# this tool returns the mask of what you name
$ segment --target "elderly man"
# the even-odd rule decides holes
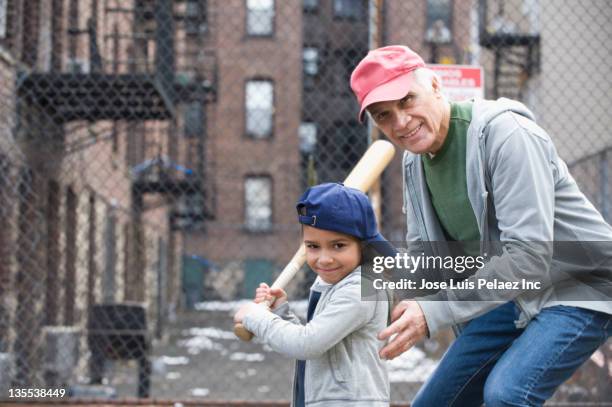
[[[612,333],[609,275],[604,273],[604,289],[597,289],[585,282],[584,270],[579,284],[574,278],[571,256],[546,244],[555,241],[612,242],[612,229],[578,188],[546,132],[536,124],[533,114],[522,104],[506,99],[494,101],[478,100],[451,103],[443,96],[440,81],[417,54],[405,46],[388,46],[371,51],[357,66],[351,76],[351,86],[360,106],[359,120],[367,113],[377,127],[395,144],[403,149],[404,205],[408,226],[407,243],[416,242],[442,256],[444,246],[433,242],[465,242],[464,253],[485,258],[485,265],[469,278],[541,279],[542,289],[538,291],[506,290],[497,297],[486,294],[440,292],[432,296],[401,301],[393,310],[393,323],[378,335],[381,340],[392,338],[380,353],[380,357],[391,359],[406,351],[418,341],[445,328],[453,327],[457,336],[435,371],[416,396],[413,406],[507,406],[542,405],[554,392]],[[610,259],[610,243],[587,248],[598,259]],[[573,268],[584,269],[574,261]]]

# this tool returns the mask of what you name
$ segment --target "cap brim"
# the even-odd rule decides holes
[[[361,107],[358,118],[361,123],[363,123],[365,110],[370,105],[378,102],[396,100],[403,98],[410,90],[414,82],[413,71],[409,71],[385,83],[380,85],[371,91],[364,99],[361,104]]]
[[[398,254],[398,250],[392,245],[379,233],[372,238],[367,240],[366,243],[376,251],[380,256],[394,257]]]

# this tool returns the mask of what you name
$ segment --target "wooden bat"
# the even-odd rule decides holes
[[[390,142],[382,140],[376,140],[368,149],[344,181],[344,185],[350,187],[358,189],[363,192],[367,192],[391,161],[394,155],[395,150],[393,146]],[[301,244],[300,247],[271,286],[271,288],[279,288],[284,289],[302,267],[306,260],[306,254],[304,244]],[[250,341],[254,335],[241,324],[234,325],[234,332],[236,336],[245,341]],[[270,307],[270,303],[265,302],[266,307]]]

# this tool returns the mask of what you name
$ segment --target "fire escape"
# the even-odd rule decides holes
[[[479,37],[481,46],[490,50],[493,54],[494,61],[493,84],[492,92],[495,99],[502,96],[521,100],[524,96],[525,85],[528,79],[539,72],[540,66],[539,52],[540,48],[540,33],[522,33],[514,22],[504,14],[504,0],[498,2],[498,8],[493,18],[489,20],[488,8],[489,0],[479,0],[479,22],[480,30]]]
[[[99,50],[95,20],[90,17],[85,30],[68,29],[69,36],[87,35],[89,39],[89,62],[87,72],[77,72],[83,69],[74,65],[73,72],[60,72],[51,70],[47,72],[29,72],[22,75],[18,82],[18,94],[21,99],[42,109],[58,121],[67,122],[78,120],[96,121],[103,120],[127,120],[134,121],[170,119],[173,115],[172,70],[173,48],[171,26],[166,27],[163,21],[172,18],[167,16],[171,3],[167,1],[158,1],[162,4],[167,3],[165,7],[157,7],[155,16],[150,16],[148,12],[141,13],[142,18],[154,18],[158,21],[156,33],[156,59],[154,72],[132,72],[124,74],[110,73],[103,72],[103,62]],[[121,13],[135,10],[120,9]]]
[[[176,120],[176,106],[186,98],[204,103],[212,102],[212,78],[194,83],[182,83],[176,80],[176,59],[174,41],[175,19],[173,0],[135,0],[124,7],[106,7],[105,12],[109,15],[116,14],[131,15],[133,19],[132,33],[115,32],[110,35],[131,41],[136,52],[129,57],[127,73],[116,73],[116,65],[125,61],[112,60],[113,69],[105,65],[99,49],[99,41],[95,18],[90,18],[85,29],[68,29],[68,37],[88,36],[89,60],[85,64],[86,69],[74,63],[69,72],[54,71],[40,72],[33,71],[22,74],[18,80],[18,96],[24,104],[37,107],[60,125],[73,121],[83,121],[94,122],[104,120],[138,122],[157,120]],[[143,194],[164,194],[174,204],[169,217],[173,229],[180,229],[182,225],[199,224],[212,216],[204,207],[194,210],[194,205],[185,205],[184,202],[204,202],[204,154],[200,154],[196,167],[185,171],[176,171],[177,165],[167,165],[174,158],[160,155],[137,166],[132,184],[132,206],[135,213],[140,214],[143,210]],[[154,41],[155,57],[153,64],[149,62],[148,47],[150,39]],[[169,137],[180,137],[169,132]]]
[[[180,132],[176,130],[177,106],[186,100],[203,104],[214,101],[212,78],[178,83],[176,79],[175,30],[174,0],[133,0],[104,10],[107,15],[118,14],[131,16],[132,27],[122,26],[123,32],[105,33],[106,38],[130,40],[127,68],[119,74],[117,56],[104,60],[100,51],[95,6],[84,29],[68,28],[68,38],[87,37],[89,60],[73,62],[66,72],[55,66],[45,71],[29,70],[19,74],[16,85],[19,108],[25,111],[33,110],[48,118],[63,132],[69,123],[78,121],[90,124],[101,121],[122,121],[134,124],[156,121],[169,121],[167,136],[173,138],[168,146],[179,144]],[[212,217],[205,207],[204,139],[206,126],[202,123],[197,157],[192,168],[177,164],[171,150],[168,154],[150,158],[132,168],[131,193],[132,229],[130,239],[134,248],[130,268],[135,289],[123,303],[100,303],[88,302],[88,343],[92,356],[90,360],[90,375],[92,383],[100,383],[104,374],[104,359],[137,359],[139,370],[138,397],[149,396],[151,367],[149,359],[150,348],[145,311],[142,305],[131,302],[142,303],[144,294],[138,288],[143,285],[145,238],[142,217],[145,210],[144,194],[157,194],[163,196],[166,204],[170,204],[169,221],[174,230]],[[70,154],[81,141],[75,143],[63,133],[56,136],[63,155]],[[149,62],[149,51],[154,48],[154,61]],[[15,353],[26,355],[28,350],[23,347]],[[42,129],[41,134],[45,134],[44,125],[39,125]]]
[[[203,230],[204,221],[214,219],[215,210],[213,197],[214,193],[212,183],[202,184],[207,173],[206,164],[206,111],[205,106],[216,101],[216,90],[213,84],[217,83],[217,68],[214,47],[210,43],[212,22],[208,12],[208,2],[204,0],[178,0],[174,16],[177,31],[181,31],[184,37],[181,49],[176,56],[174,91],[175,95],[175,104],[182,112],[182,134],[190,152],[185,159],[183,165],[168,160],[164,163],[158,160],[158,167],[164,165],[183,175],[183,194],[175,200],[174,208],[170,215],[170,222],[173,229],[188,230]]]

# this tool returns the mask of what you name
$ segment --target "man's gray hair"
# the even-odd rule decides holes
[[[436,73],[432,70],[428,68],[417,68],[413,73],[415,81],[421,86],[427,89],[432,89],[432,82],[434,77],[438,79],[438,83],[441,85],[442,84],[441,80]]]

